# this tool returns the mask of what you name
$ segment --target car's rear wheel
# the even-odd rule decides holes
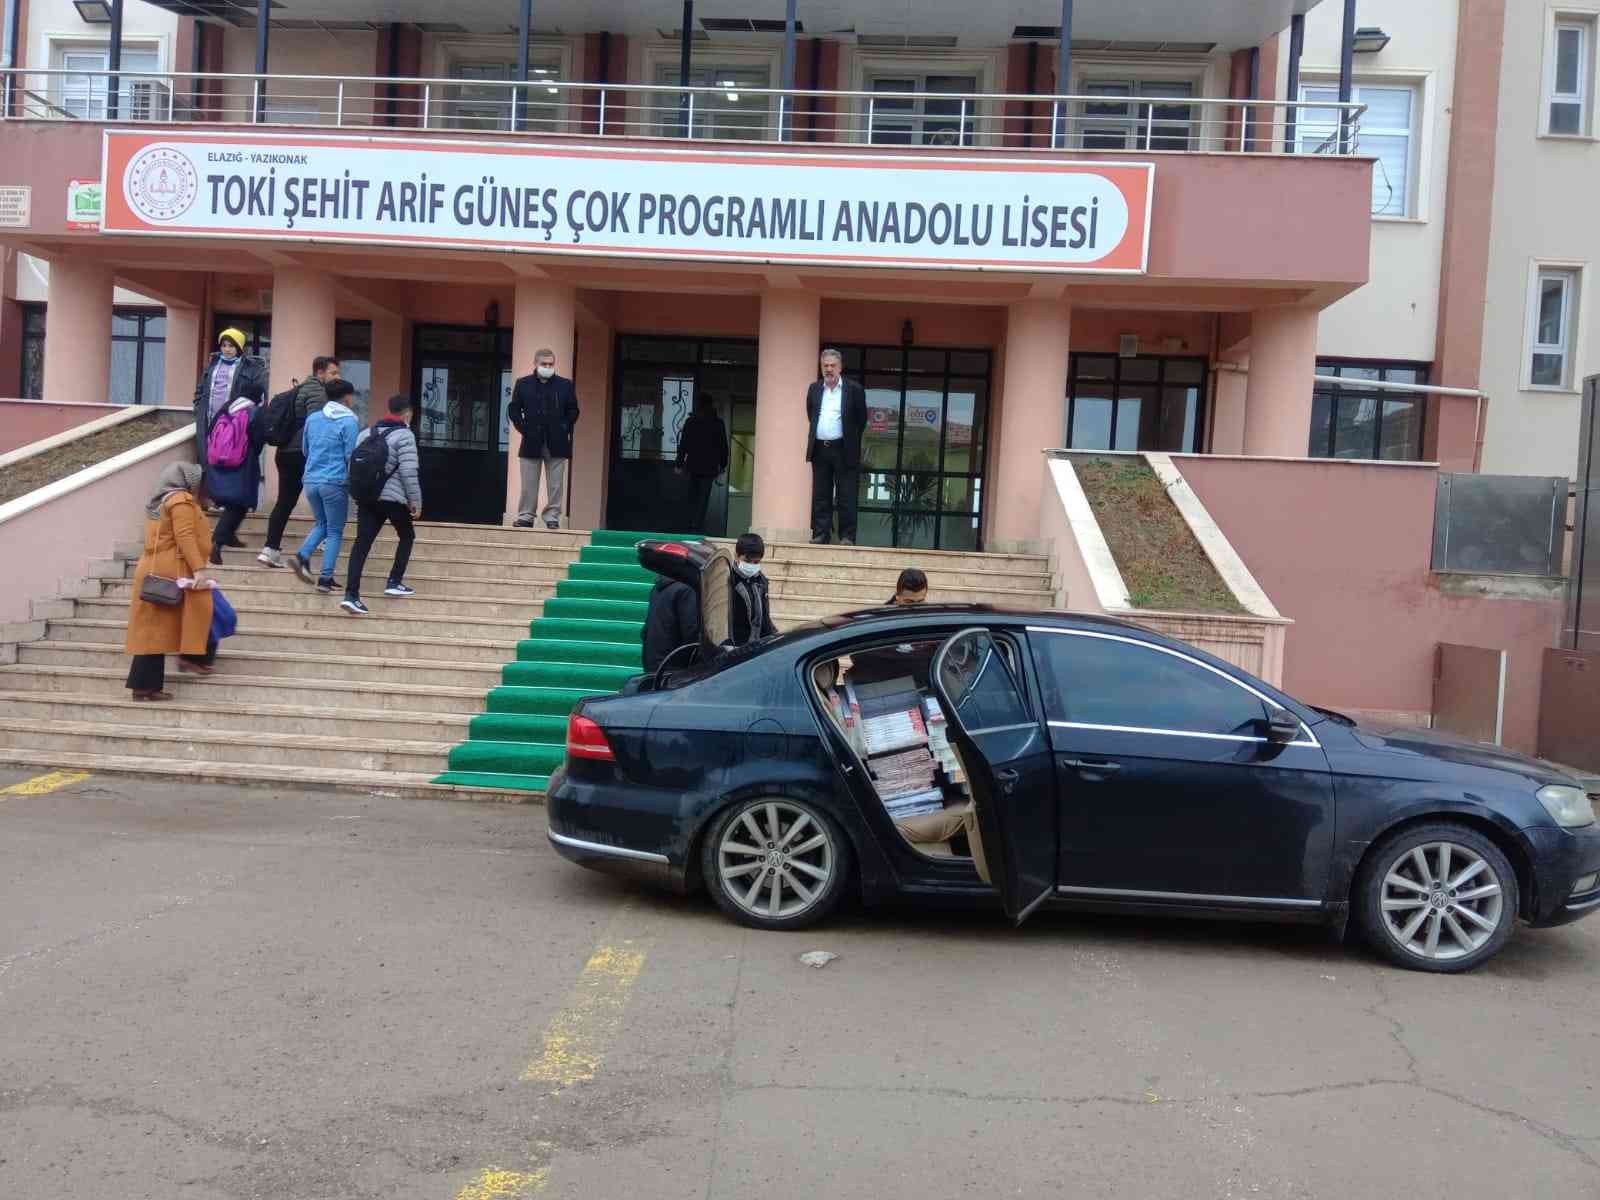
[[[1358,880],[1356,902],[1366,936],[1375,949],[1398,966],[1447,974],[1472,969],[1498,953],[1511,935],[1518,915],[1518,878],[1505,855],[1487,836],[1457,823],[1434,823],[1406,830],[1376,847]]]
[[[702,847],[702,872],[709,889],[722,910],[740,922],[758,928],[778,930],[799,929],[820,921],[837,906],[849,875],[850,857],[845,837],[834,820],[809,802],[786,798],[759,798],[734,804],[717,818]]]

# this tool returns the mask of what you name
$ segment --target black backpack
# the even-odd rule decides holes
[[[369,435],[356,446],[350,461],[348,475],[349,495],[359,504],[375,505],[379,502],[386,483],[399,468],[398,460],[390,466],[386,437],[400,426],[380,424],[374,427]]]
[[[263,439],[269,446],[282,447],[290,443],[301,424],[296,418],[296,399],[298,386],[272,396],[260,417],[260,427]]]

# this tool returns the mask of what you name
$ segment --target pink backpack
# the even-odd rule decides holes
[[[250,450],[249,425],[253,406],[245,406],[218,415],[207,438],[207,455],[209,464],[214,467],[225,468],[237,468],[245,462]]]

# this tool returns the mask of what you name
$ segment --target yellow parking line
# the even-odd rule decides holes
[[[522,1081],[552,1084],[558,1089],[594,1079],[610,1041],[618,1029],[626,1003],[644,964],[645,953],[632,947],[632,939],[625,939],[619,944],[601,943],[591,955],[563,1009],[552,1018],[544,1032],[541,1054],[527,1065],[520,1077]]]
[[[543,1189],[548,1179],[548,1170],[543,1168],[530,1172],[518,1172],[491,1167],[483,1170],[457,1193],[455,1200],[516,1200],[520,1198],[533,1196]]]
[[[64,787],[90,779],[91,773],[76,771],[52,771],[0,789],[0,796],[35,796],[47,794]]]

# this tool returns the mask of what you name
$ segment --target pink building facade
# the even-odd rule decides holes
[[[1293,26],[1313,3],[1165,5],[1134,20],[1109,3],[1064,4],[1072,42],[1001,12],[962,19],[935,52],[872,30],[883,16],[864,2],[851,34],[731,33],[684,8],[709,36],[682,53],[681,16],[591,5],[541,5],[524,45],[509,6],[495,32],[369,20],[339,73],[313,73],[292,3],[263,32],[239,16],[181,20],[194,71],[107,77],[75,108],[59,72],[14,73],[1,181],[30,195],[27,228],[0,228],[0,242],[50,263],[42,394],[47,401],[104,399],[114,366],[108,328],[118,287],[165,305],[164,401],[186,405],[217,329],[234,324],[269,358],[274,391],[307,374],[314,355],[336,353],[353,364],[373,416],[392,392],[417,396],[429,517],[498,523],[515,516],[517,434],[503,423],[509,384],[549,345],[582,401],[566,509],[578,527],[679,528],[676,431],[696,398],[709,396],[731,432],[731,467],[713,495],[708,532],[798,536],[809,526],[804,396],[823,346],[836,346],[869,393],[860,536],[863,543],[972,550],[1038,546],[1044,449],[1061,445],[1296,457],[1306,454],[1319,312],[1367,281],[1371,161],[1358,151],[1358,111],[1278,102],[1269,93]],[[467,82],[452,48],[459,41],[487,60],[520,55],[514,69]],[[104,185],[103,217],[67,210],[72,180]],[[641,207],[647,196],[676,199],[671,217]],[[728,221],[732,199],[744,204],[745,228]],[[764,210],[780,193],[807,206]]]

